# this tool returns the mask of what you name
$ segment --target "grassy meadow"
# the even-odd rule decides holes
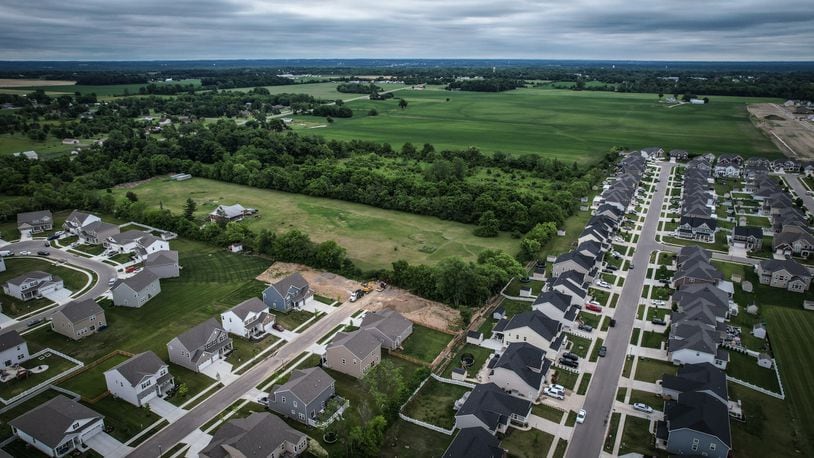
[[[398,146],[408,141],[418,145],[431,142],[437,149],[457,149],[476,146],[485,151],[503,151],[509,153],[537,153],[570,161],[574,160],[586,162],[614,146],[641,147],[660,145],[667,149],[680,148],[696,152],[738,153],[744,155],[780,155],[773,144],[751,124],[746,107],[747,103],[775,100],[714,96],[708,105],[684,105],[671,108],[659,102],[656,94],[631,94],[604,92],[578,92],[567,90],[539,88],[527,88],[501,93],[449,92],[435,87],[424,90],[406,90],[398,92],[395,99],[387,101],[357,100],[348,104],[354,111],[354,118],[334,120],[330,125],[310,116],[298,116],[294,125],[295,129],[332,139],[350,140],[357,139],[385,142]],[[410,103],[404,111],[398,107],[398,97],[404,97]],[[378,116],[367,116],[371,108],[378,110]]]
[[[390,267],[391,262],[401,259],[414,263],[432,264],[452,255],[474,260],[478,253],[486,249],[498,248],[515,255],[519,248],[519,241],[504,233],[495,238],[479,238],[472,234],[473,226],[432,217],[381,209],[361,204],[255,188],[200,178],[195,178],[182,182],[156,179],[131,189],[113,190],[119,197],[131,190],[137,194],[140,201],[156,207],[162,202],[165,208],[181,213],[188,197],[199,205],[195,216],[202,219],[219,204],[231,205],[235,203],[259,209],[258,218],[247,218],[247,224],[254,230],[265,228],[277,231],[300,229],[317,241],[334,240],[347,249],[350,256],[359,267],[365,269]]]
[[[263,86],[272,94],[280,94],[284,93],[295,94],[305,94],[310,95],[318,99],[331,100],[347,100],[365,96],[365,94],[347,93],[343,93],[336,90],[336,88],[341,82],[324,82],[322,83],[306,83],[272,86]],[[406,87],[402,84],[376,84],[386,91]],[[246,92],[254,88],[242,88],[228,89],[231,91],[239,91]]]

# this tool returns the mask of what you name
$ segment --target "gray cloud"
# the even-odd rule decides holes
[[[407,0],[402,1],[360,0],[178,0],[73,0],[8,0],[0,3],[0,59],[45,59],[116,60],[229,58],[379,58],[383,57],[544,58],[704,60],[814,60],[814,11],[809,0],[744,1],[690,0],[679,2],[632,0],[516,0],[512,2]]]

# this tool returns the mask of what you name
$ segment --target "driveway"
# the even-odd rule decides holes
[[[195,458],[199,456],[200,451],[204,449],[208,445],[212,438],[212,436],[203,432],[199,429],[196,429],[181,441],[189,445],[189,447],[185,455],[186,457]]]
[[[71,296],[72,292],[66,288],[63,288],[44,294],[44,297],[56,303],[61,305],[65,304],[71,300]]]
[[[331,313],[336,309],[333,306],[323,303],[312,298],[308,298],[302,308],[302,310],[309,311],[307,312],[315,313],[318,311],[323,312],[327,314]]]
[[[85,444],[92,448],[95,451],[106,458],[117,458],[126,456],[132,449],[132,448],[126,446],[119,441],[108,434],[100,431],[89,439],[85,440]]]
[[[165,419],[171,423],[182,417],[187,411],[176,406],[161,398],[155,398],[148,402],[151,411]]]
[[[232,365],[223,360],[217,360],[201,371],[205,375],[217,381],[219,381],[225,385],[231,383],[236,377],[232,375]]]

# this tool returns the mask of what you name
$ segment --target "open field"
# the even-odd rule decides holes
[[[782,151],[787,152],[790,156],[802,159],[811,159],[814,151],[814,125],[808,122],[796,120],[794,115],[785,108],[774,103],[760,103],[749,105],[748,110],[754,117],[756,126],[766,132],[773,143]]]
[[[729,399],[734,400],[741,400],[743,412],[746,417],[746,423],[735,421],[730,422],[732,438],[733,456],[752,458],[775,457],[807,456],[805,445],[809,444],[799,435],[802,425],[810,429],[810,422],[802,422],[790,419],[789,405],[793,405],[788,398],[784,401],[771,397],[734,383],[728,383]]]
[[[347,105],[354,110],[354,118],[337,120],[324,128],[302,130],[331,139],[359,139],[391,143],[397,146],[409,141],[415,144],[431,143],[438,149],[458,149],[475,146],[485,151],[502,151],[510,153],[535,153],[571,161],[589,162],[614,146],[643,147],[661,144],[665,149],[680,148],[696,152],[738,153],[744,155],[781,155],[777,149],[750,121],[746,103],[771,102],[776,100],[715,96],[708,105],[687,105],[671,108],[659,103],[656,94],[633,94],[528,88],[501,93],[448,92],[436,87],[421,91],[413,90],[398,91],[396,98],[386,101],[357,100]],[[300,115],[297,119],[312,128],[315,118]],[[405,98],[409,104],[404,111],[398,107],[398,98]],[[371,108],[378,110],[378,117],[366,115]]]
[[[329,100],[333,101],[338,99],[347,100],[365,96],[365,94],[349,93],[343,93],[336,90],[339,82],[324,82],[322,83],[311,83],[271,86],[263,86],[272,94],[280,94],[284,93],[295,94],[305,94],[310,95],[318,99]],[[403,84],[377,84],[385,91],[405,87]],[[234,89],[229,89],[229,91],[239,91],[246,92],[254,88],[238,88]]]
[[[453,336],[419,325],[413,325],[413,332],[405,341],[401,352],[407,355],[421,360],[430,363],[434,360],[447,345],[452,340]]]
[[[76,149],[77,145],[63,145],[59,139],[49,136],[45,141],[36,141],[23,134],[2,134],[0,137],[0,155],[9,154],[26,151],[36,151],[40,159],[46,159],[61,155],[67,154],[71,151]],[[82,145],[92,144],[92,140],[82,140]]]
[[[5,88],[27,87],[34,86],[48,87],[59,86],[74,85],[76,81],[57,80],[23,79],[0,78],[0,87]]]
[[[139,88],[147,86],[147,83],[103,85],[88,85],[66,84],[61,85],[43,84],[40,81],[35,84],[24,86],[13,86],[14,91],[22,91],[31,92],[39,89],[44,91],[50,95],[73,94],[77,92],[85,94],[95,93],[98,97],[106,97],[111,96],[124,95],[126,91],[132,95],[139,95]],[[156,85],[192,84],[196,86],[200,86],[200,79],[185,79],[168,83],[162,82],[155,82]],[[35,82],[33,79],[29,81]]]
[[[334,240],[347,249],[350,256],[361,269],[390,267],[391,262],[402,259],[414,264],[432,264],[452,255],[473,259],[483,250],[499,248],[513,255],[519,248],[519,241],[504,233],[495,238],[479,238],[472,234],[473,226],[432,217],[381,209],[361,204],[255,188],[200,178],[195,178],[181,182],[156,179],[129,189],[117,189],[113,192],[120,197],[127,191],[134,191],[141,201],[156,208],[161,201],[164,207],[178,213],[182,212],[187,198],[192,198],[199,205],[195,217],[202,218],[220,204],[232,204],[238,202],[244,206],[259,209],[259,217],[245,220],[249,227],[255,230],[265,228],[277,231],[300,229],[317,241]]]
[[[412,418],[430,423],[443,428],[452,429],[455,423],[455,414],[454,403],[466,393],[472,390],[465,387],[441,382],[431,378],[424,385],[421,389],[404,407],[404,414]]]
[[[521,458],[534,458],[546,455],[554,440],[554,436],[550,434],[536,429],[532,429],[528,431],[523,431],[514,428],[510,428],[500,446],[509,451],[509,456]]]

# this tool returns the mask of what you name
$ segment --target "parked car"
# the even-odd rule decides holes
[[[663,306],[665,305],[665,301],[661,300],[654,300],[653,299],[652,304],[658,306]]]
[[[278,331],[281,332],[285,330],[283,326],[277,323],[274,323],[272,326],[273,329]]]
[[[521,283],[528,283],[532,280],[528,277],[523,277],[519,279],[520,284]]]
[[[108,281],[108,285],[111,286],[112,286],[116,283],[117,279],[117,278],[113,277],[115,278],[110,278]]]
[[[611,319],[610,322],[610,327],[615,327],[616,323],[616,320],[615,319]]]
[[[587,414],[586,411],[584,409],[580,409],[576,418],[576,423],[580,424],[584,423]]]
[[[666,325],[666,321],[660,318],[654,318],[650,321],[655,325]]]
[[[364,295],[364,291],[360,290],[362,289],[357,289],[351,294],[350,299],[349,297],[350,302],[354,302],[359,299]]]
[[[629,268],[631,270],[635,269],[634,268],[634,266],[633,262],[631,262]]]
[[[15,253],[9,250],[0,250],[0,256],[5,257],[13,256],[14,254]]]
[[[55,233],[47,238],[48,241],[55,240],[59,238],[61,234],[57,233]]]
[[[41,250],[37,252],[38,255],[43,256],[49,256],[50,254],[50,252],[45,250]]]
[[[593,328],[592,326],[585,324],[580,324],[578,327],[578,329],[586,332],[592,332]]]
[[[564,386],[557,384],[550,384],[549,387],[555,390],[560,391],[564,393],[565,391],[565,390]]]
[[[618,267],[614,265],[607,265],[606,268],[608,270],[614,271],[618,270]]]
[[[596,304],[592,303],[587,303],[585,306],[586,309],[594,312],[601,313],[602,311],[602,307]]]
[[[634,403],[632,406],[634,410],[640,411],[643,412],[648,413],[648,414],[653,412],[653,408],[643,403]]]
[[[561,358],[559,361],[560,364],[569,367],[574,368],[578,368],[578,362],[569,359]]]
[[[544,394],[550,397],[560,400],[564,400],[565,395],[563,391],[555,390],[550,387],[546,387],[544,391]]]
[[[601,346],[599,349],[598,354],[600,357],[604,357],[606,356],[607,348],[606,346]]]
[[[20,251],[20,253],[18,254],[25,256],[30,256],[32,253],[30,251],[24,250],[25,251]]]
[[[578,361],[579,360],[579,356],[573,353],[569,352],[565,352],[562,356],[564,358],[569,359],[574,361]]]
[[[596,283],[599,286],[605,288],[610,288],[611,286],[611,285],[603,280],[597,280]]]
[[[125,272],[127,273],[131,273],[135,272],[138,268],[137,266],[133,265],[126,267]]]

